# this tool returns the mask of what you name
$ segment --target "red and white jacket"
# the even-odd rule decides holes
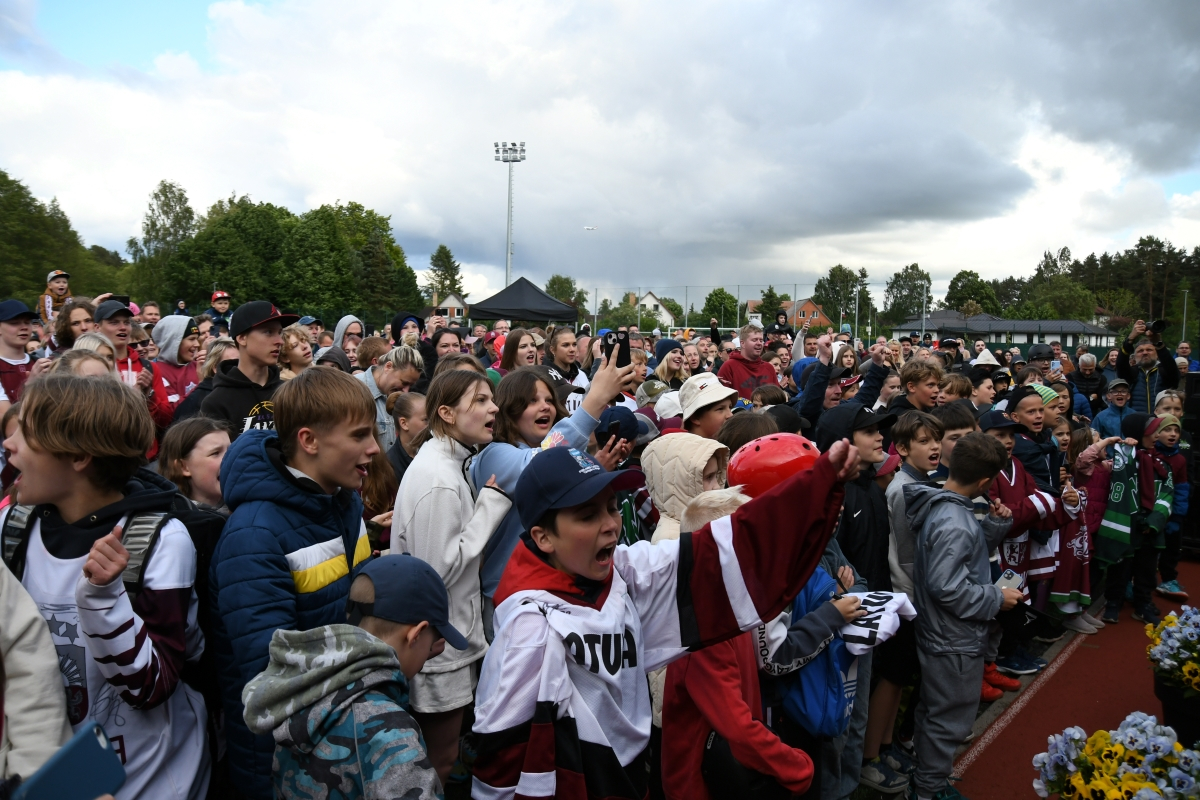
[[[777,616],[793,600],[818,563],[835,527],[844,492],[826,455],[810,470],[798,473],[734,512],[674,541],[617,546],[609,579],[603,583],[578,580],[546,564],[526,537],[514,552],[496,593],[496,636],[485,658],[476,695],[475,730],[480,738],[471,796],[479,800],[506,798],[643,798],[647,790],[646,751],[652,724],[647,674],[698,648],[721,642]]]

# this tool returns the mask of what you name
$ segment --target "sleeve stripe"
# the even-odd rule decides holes
[[[475,776],[472,781],[471,796],[474,800],[507,800],[514,797],[515,793],[515,787],[493,787],[483,782],[479,777]]]
[[[733,544],[733,532],[731,518],[727,516],[712,522],[710,529],[718,550],[723,580],[731,609],[740,627],[745,630],[760,624],[759,614],[747,587]]]
[[[1046,508],[1041,496],[1038,494],[1033,494],[1028,497],[1038,512],[1040,518],[1044,519],[1048,513],[1048,509]]]
[[[550,798],[555,796],[556,788],[556,774],[553,770],[549,772],[535,773],[522,772],[515,790],[516,796],[533,797],[545,797]]]

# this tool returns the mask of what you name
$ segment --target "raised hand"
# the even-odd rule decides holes
[[[833,443],[828,452],[828,456],[831,463],[837,471],[837,481],[842,482],[852,481],[858,478],[861,468],[861,460],[858,450],[846,438]]]
[[[129,553],[122,543],[123,529],[119,524],[109,533],[93,544],[83,568],[83,573],[90,583],[96,586],[107,586],[119,577],[128,565]]]
[[[818,359],[824,364],[829,364],[832,358],[832,337],[828,335],[823,335],[817,339],[818,353]]]

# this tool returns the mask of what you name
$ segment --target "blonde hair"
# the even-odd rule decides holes
[[[300,341],[307,341],[312,348],[313,338],[307,327],[296,323],[283,329],[284,347],[280,350],[279,365],[286,370],[291,370],[288,352]],[[315,349],[313,354],[315,360]]]
[[[226,337],[220,337],[208,343],[206,357],[198,369],[197,380],[202,381],[214,375],[218,366],[224,359],[224,355],[229,349],[237,350],[237,346],[233,339]]]
[[[91,331],[80,336],[75,340],[72,350],[79,351],[83,351],[98,352],[100,347],[107,347],[112,351],[114,356],[116,351],[112,341],[105,335],[95,331]]]
[[[445,437],[450,436],[450,425],[440,416],[439,409],[444,406],[454,407],[469,393],[473,392],[477,384],[485,384],[490,391],[493,385],[486,376],[473,371],[461,370],[452,370],[436,376],[430,383],[426,396],[426,411],[429,423],[425,430],[415,440],[416,447],[420,447],[435,434]]]
[[[476,357],[465,353],[452,353],[438,359],[437,365],[434,370],[434,377],[448,371],[467,369],[473,370],[486,376],[486,371]]]
[[[375,402],[364,383],[339,370],[327,369],[308,369],[280,386],[273,398],[275,428],[279,436],[280,446],[285,459],[293,456],[298,442],[297,435],[301,429],[307,427],[316,430],[327,430],[343,422],[370,421],[373,427],[376,419]]]
[[[966,376],[960,373],[953,373],[945,375],[939,383],[939,389],[945,392],[949,395],[962,399],[969,399],[973,393],[974,387],[970,379]]]
[[[406,345],[399,345],[386,352],[378,357],[377,366],[381,367],[387,364],[391,364],[393,368],[397,370],[410,366],[421,372],[424,372],[424,359],[416,348]]]
[[[84,350],[72,350],[65,353],[54,362],[50,370],[51,373],[64,373],[77,374],[77,369],[83,362],[92,361],[102,364],[107,372],[115,379],[117,375],[113,365],[96,351]]]
[[[26,384],[22,397],[19,421],[24,436],[32,448],[58,456],[91,455],[92,463],[86,474],[91,482],[102,489],[120,491],[145,461],[145,454],[154,444],[155,427],[143,394],[117,380],[95,380],[63,371],[37,377]]]

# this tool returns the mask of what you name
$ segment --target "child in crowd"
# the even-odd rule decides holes
[[[647,788],[646,749],[651,727],[646,673],[685,655],[688,650],[719,643],[778,615],[811,574],[831,534],[842,495],[841,483],[856,476],[859,456],[846,442],[838,442],[810,469],[784,478],[777,486],[728,516],[672,541],[617,546],[620,518],[615,505],[615,490],[633,488],[643,477],[635,471],[608,472],[576,448],[550,448],[532,460],[518,481],[516,504],[526,531],[505,572],[497,594],[496,640],[484,660],[477,696],[475,730],[481,739],[473,792],[476,796],[577,797],[593,791],[611,798],[642,798]],[[796,496],[824,497],[827,501],[797,510]]]
[[[1156,448],[1158,430],[1164,419],[1135,411],[1123,419],[1121,424],[1123,437],[1137,441],[1137,446],[1121,443],[1113,444],[1114,458],[1108,507],[1097,533],[1095,558],[1108,568],[1105,593],[1106,605],[1102,620],[1115,625],[1131,578],[1134,618],[1148,624],[1157,624],[1161,617],[1151,599],[1159,550],[1163,543],[1163,535],[1171,515],[1174,496],[1172,472]]]
[[[1168,575],[1173,566],[1167,553],[1169,548],[1177,564],[1181,528],[1187,518],[1190,496],[1189,468],[1187,454],[1182,448],[1182,427],[1180,421],[1174,414],[1164,412],[1157,415],[1161,421],[1157,432],[1155,449],[1171,471],[1174,490],[1171,512],[1165,531],[1163,553],[1159,555],[1160,572],[1162,563],[1167,561]],[[1179,593],[1186,595],[1180,587]]]
[[[221,465],[220,482],[231,514],[213,555],[211,598],[215,630],[212,642],[220,672],[231,778],[242,794],[257,800],[272,798],[270,771],[274,743],[269,735],[253,734],[243,721],[242,690],[248,681],[267,667],[269,643],[275,630],[305,630],[342,622],[353,570],[371,555],[358,492],[371,459],[379,449],[375,435],[375,408],[368,389],[360,382],[336,370],[309,369],[278,388],[273,430],[250,430],[232,444]]]
[[[56,319],[65,306],[69,304],[72,298],[69,286],[70,274],[65,271],[56,269],[49,272],[46,281],[46,289],[38,298],[38,312],[43,328],[48,330],[53,328]]]
[[[979,702],[977,688],[983,680],[988,624],[1002,610],[1014,607],[1022,596],[1018,590],[994,586],[987,553],[999,544],[1011,527],[1011,512],[998,501],[982,524],[974,518],[972,498],[986,493],[1007,459],[1005,448],[994,438],[978,432],[963,437],[957,444],[946,484],[943,490],[913,482],[904,489],[910,527],[919,530],[913,572],[917,643],[923,686],[918,706],[915,744],[918,762],[913,781],[916,800],[935,800],[959,795],[948,783],[955,752],[972,728]]]
[[[1092,428],[1098,431],[1102,438],[1121,437],[1121,422],[1128,414],[1133,413],[1133,409],[1129,406],[1130,390],[1128,382],[1122,378],[1116,378],[1108,382],[1106,395],[1108,407],[1096,414],[1091,424]]]
[[[169,316],[162,319],[155,325],[153,338],[160,348],[160,355],[154,367],[154,374],[156,379],[155,392],[161,392],[172,411],[172,417],[177,408],[199,383],[197,357],[200,349],[199,330],[192,318],[181,316]]]
[[[228,510],[224,505],[220,480],[220,472],[224,457],[231,444],[228,429],[224,422],[206,417],[194,417],[172,426],[163,438],[157,463],[159,473],[176,485],[182,495],[203,507],[228,514]],[[180,316],[164,319],[188,319]]]
[[[428,756],[421,730],[408,712],[408,683],[429,659],[441,653],[446,646],[465,649],[468,640],[450,624],[448,594],[435,570],[423,561],[406,555],[389,555],[365,563],[351,585],[348,604],[349,624],[332,624],[306,631],[277,630],[271,638],[269,666],[247,684],[244,694],[246,724],[259,735],[273,734],[276,742],[273,769],[274,796],[283,800],[308,800],[319,790],[323,796],[359,800],[386,798],[429,800],[442,797],[441,784]]]
[[[220,363],[214,376],[212,392],[204,399],[201,407],[203,414],[227,422],[234,440],[248,430],[270,430],[275,428],[273,397],[282,384],[278,363],[283,344],[282,329],[300,319],[297,315],[282,314],[270,301],[252,301],[239,306],[231,322],[230,336],[237,342],[238,360]]]
[[[1186,514],[1177,517],[1177,512],[1173,509],[1165,537],[1165,546],[1159,557],[1158,569],[1160,581],[1155,593],[1177,602],[1187,602],[1188,594],[1178,581],[1178,564],[1180,557],[1182,537],[1182,527],[1186,519]],[[1171,414],[1178,419],[1183,419],[1183,396],[1178,390],[1166,389],[1157,394],[1155,406],[1155,415]],[[1180,426],[1177,446],[1183,459],[1187,476],[1195,475],[1191,434]],[[1176,495],[1190,491],[1190,483],[1184,482],[1182,488],[1177,480]],[[1183,498],[1185,505],[1189,499],[1185,494]]]
[[[24,385],[29,378],[46,370],[50,365],[49,358],[36,361],[25,350],[32,334],[32,321],[36,316],[25,304],[17,300],[0,301],[0,413],[20,400]]]
[[[871,695],[870,713],[864,744],[862,782],[883,792],[895,786],[897,777],[905,777],[911,768],[911,762],[903,752],[892,746],[892,734],[900,704],[902,688],[915,684],[918,676],[917,651],[913,623],[904,619],[895,635],[882,644],[873,655],[873,671],[878,683]],[[901,415],[891,429],[892,440],[903,461],[896,476],[885,492],[890,526],[888,558],[893,590],[913,595],[912,569],[916,540],[915,532],[910,529],[905,510],[904,487],[911,483],[927,483],[931,473],[939,467],[943,427],[936,418],[926,412],[910,411]]]
[[[140,393],[120,383],[62,373],[40,377],[26,386],[16,432],[3,442],[21,476],[16,485],[18,503],[4,515],[7,546],[14,524],[16,545],[5,562],[29,592],[50,629],[66,691],[68,721],[78,730],[94,721],[105,725],[126,771],[122,798],[204,797],[210,779],[204,698],[181,680],[188,663],[197,662],[205,645],[197,623],[196,550],[186,527],[170,515],[176,488],[140,465],[153,442],[155,427]],[[152,551],[143,543],[150,530],[157,533]],[[131,549],[139,555],[131,571]]]

